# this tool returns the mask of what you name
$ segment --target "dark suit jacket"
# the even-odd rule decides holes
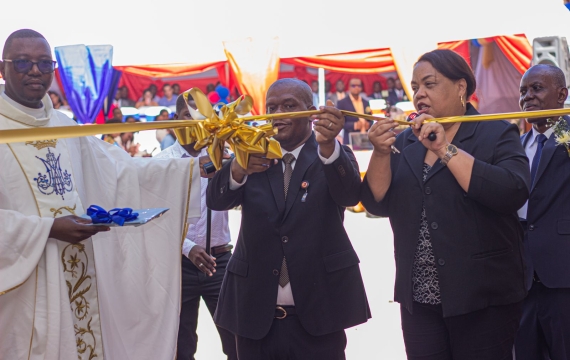
[[[422,174],[422,167],[427,150],[408,128],[398,136],[395,145],[402,153],[391,155],[392,180],[388,192],[382,201],[376,203],[366,180],[363,184],[362,202],[369,212],[389,217],[394,234],[396,269],[395,300],[403,304],[408,310],[412,311],[412,270],[417,244],[423,202],[425,207],[439,279],[444,317],[464,314],[490,306],[508,304],[522,300],[526,294],[522,248],[523,230],[518,220],[517,211],[525,202],[528,197],[530,174],[527,158],[521,144],[517,127],[505,121],[462,123],[452,143],[475,158],[468,192],[464,192],[448,168],[436,161],[424,184]],[[477,114],[476,110],[469,105],[467,115]]]
[[[399,102],[402,101],[408,101],[408,99],[406,94],[404,91],[403,98],[399,100],[395,90],[390,89],[388,92],[388,94],[387,101],[389,105],[394,105]]]
[[[358,121],[358,118],[350,116],[345,116],[344,135],[343,140],[343,144],[349,144],[349,132],[355,132],[354,128],[354,124]],[[345,98],[339,101],[338,102],[336,107],[340,110],[345,110],[355,112],[355,108],[350,98],[350,95],[347,94]],[[368,101],[361,97],[363,103],[363,107],[366,113],[369,108],[369,101]],[[368,122],[372,125],[371,121]]]
[[[555,134],[552,134],[545,144],[536,174],[535,181],[530,193],[527,216],[527,230],[525,234],[525,258],[527,265],[527,287],[531,289],[533,272],[536,272],[542,283],[546,286],[552,288],[570,288],[570,158],[564,146],[555,144]],[[521,139],[524,147],[530,137],[527,132]],[[569,117],[565,117],[568,126]]]
[[[291,287],[299,320],[308,333],[317,336],[341,330],[367,321],[370,316],[369,308],[359,267],[359,260],[343,227],[344,207],[358,204],[361,181],[357,163],[350,149],[341,146],[340,157],[331,164],[324,166],[317,153],[317,144],[314,133],[303,147],[296,162],[289,187],[287,201],[284,200],[283,170],[281,161],[264,172],[250,175],[243,186],[234,191],[229,189],[230,164],[226,164],[214,177],[207,189],[207,205],[214,210],[228,210],[238,205],[242,206],[241,228],[234,253],[228,264],[214,319],[217,325],[241,336],[253,339],[262,339],[268,332],[274,319],[279,277],[283,256],[286,256]],[[302,202],[305,190],[300,187],[303,181],[309,181],[307,198]]]

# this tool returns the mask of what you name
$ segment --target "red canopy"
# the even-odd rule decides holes
[[[287,64],[317,68],[323,68],[331,71],[358,74],[368,74],[388,72],[392,72],[397,71],[394,62],[391,50],[388,47],[383,49],[376,49],[362,50],[345,53],[304,57],[282,58],[281,62]]]

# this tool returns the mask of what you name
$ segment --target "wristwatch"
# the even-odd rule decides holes
[[[446,147],[446,153],[442,159],[440,160],[443,165],[446,166],[452,157],[458,154],[458,150],[456,146],[452,144],[448,144]]]

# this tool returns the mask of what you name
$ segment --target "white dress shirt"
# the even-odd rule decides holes
[[[187,258],[191,249],[196,245],[206,248],[207,211],[206,198],[208,183],[208,179],[201,177],[201,215],[199,220],[195,223],[190,222],[187,234],[182,247],[182,252]],[[228,244],[231,240],[228,222],[228,211],[212,211],[211,222],[212,220],[211,233],[211,248]],[[193,157],[182,147],[178,141],[173,145],[156,155],[156,158],[172,158]],[[201,156],[207,156],[207,149],[203,148],[198,157],[194,157],[196,159]]]
[[[294,300],[291,287],[291,281],[284,287],[278,286],[278,293],[276,301],[276,305],[293,306],[294,304]],[[318,155],[325,166],[332,163],[338,159],[340,155],[340,145],[338,141],[335,141],[335,148],[332,155],[328,159],[321,156],[319,147],[317,150]],[[296,162],[302,149],[304,145],[303,144],[290,152],[283,149],[283,155],[291,153],[295,156],[295,160],[291,164],[293,170],[294,170]],[[230,176],[230,190],[236,190],[246,183],[247,177],[246,175],[241,183],[234,180],[232,176]],[[286,163],[282,162],[283,173],[285,170],[285,164]]]
[[[527,156],[529,160],[529,165],[532,169],[532,165],[537,149],[537,137],[540,133],[534,129],[534,126],[529,134],[530,138],[526,141],[525,150]],[[518,211],[518,215],[520,219],[527,220],[528,200]],[[543,133],[546,137],[548,141],[553,132],[553,128],[550,128]]]

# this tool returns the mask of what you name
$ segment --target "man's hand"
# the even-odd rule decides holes
[[[212,178],[215,174],[215,172],[208,174],[204,171],[203,165],[208,163],[212,161],[211,160],[209,156],[201,156],[199,158],[200,176],[204,178]]]
[[[139,153],[140,144],[138,143],[136,144],[132,144],[127,150],[128,153],[133,157],[138,153]]]
[[[193,246],[188,255],[189,260],[200,270],[205,274],[209,276],[213,276],[216,271],[215,269],[216,265],[214,257],[208,255],[203,247],[196,245]]]
[[[52,238],[73,244],[76,244],[96,234],[101,231],[108,231],[111,229],[106,225],[91,225],[92,221],[89,219],[85,219],[74,215],[70,215],[55,219],[49,234],[49,238]]]
[[[213,178],[215,174],[215,171],[208,174],[204,171],[203,165],[208,163],[211,162],[211,158],[207,155],[199,157],[200,175],[204,178]],[[224,152],[223,155],[223,159],[229,159],[232,157],[231,156],[228,152]]]
[[[278,163],[278,159],[267,159],[265,154],[251,154],[249,157],[248,166],[246,170],[234,159],[231,164],[231,169],[232,177],[236,182],[241,183],[246,175],[250,175],[254,173],[266,171],[269,167]]]
[[[327,106],[319,108],[325,113],[317,115],[313,115],[312,117],[316,134],[316,141],[318,142],[321,156],[328,158],[334,153],[336,137],[344,127],[345,120],[344,117],[340,111],[334,107],[331,100],[327,100]]]

